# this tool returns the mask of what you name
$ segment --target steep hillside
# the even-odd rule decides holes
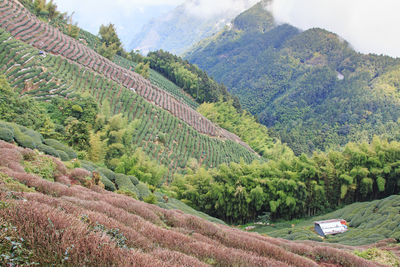
[[[177,54],[181,54],[193,45],[204,38],[208,37],[222,29],[238,14],[256,2],[256,0],[235,0],[229,5],[222,5],[218,3],[216,7],[210,9],[208,1],[199,1],[187,0],[169,13],[154,19],[144,26],[140,32],[134,37],[130,45],[130,49],[137,49],[146,54],[150,51],[162,49]]]
[[[348,141],[370,140],[375,135],[381,135],[390,139],[398,138],[400,131],[398,120],[400,113],[400,104],[398,95],[400,60],[384,56],[366,55],[355,52],[348,43],[335,34],[321,29],[311,29],[303,32],[289,25],[275,23],[272,14],[265,9],[266,0],[238,16],[233,22],[233,26],[220,32],[214,36],[199,43],[186,55],[187,59],[206,71],[219,82],[223,82],[231,92],[239,97],[243,107],[259,118],[260,122],[264,124],[293,149],[296,154],[345,145]]]
[[[2,1],[0,8],[0,26],[11,33],[1,30],[1,55],[0,59],[3,64],[2,70],[7,78],[20,93],[27,94],[45,99],[51,99],[55,96],[71,96],[75,93],[90,93],[102,106],[106,101],[110,104],[112,114],[122,113],[130,120],[139,119],[141,123],[133,141],[156,160],[168,166],[171,174],[177,170],[184,168],[189,158],[196,158],[199,163],[209,167],[218,165],[222,162],[238,161],[242,158],[249,162],[257,157],[247,145],[234,135],[216,126],[189,106],[173,95],[157,87],[137,74],[117,65],[101,56],[75,39],[65,35],[57,29],[39,20],[24,8],[17,1]],[[159,136],[164,136],[163,141],[159,141]]]
[[[74,169],[67,169],[64,164],[50,157],[42,156],[29,149],[25,149],[0,141],[0,242],[0,263],[19,265],[27,264],[77,266],[85,265],[100,266],[287,266],[316,266],[328,264],[347,266],[385,266],[360,258],[351,252],[356,248],[327,246],[321,247],[314,242],[298,243],[245,232],[226,226],[211,223],[199,218],[173,210],[167,210],[135,200],[129,197],[106,191],[96,184],[95,179],[88,177],[84,179],[86,187],[79,185],[80,181]],[[47,172],[33,173],[25,166],[33,166]]]

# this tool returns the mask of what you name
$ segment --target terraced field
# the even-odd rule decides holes
[[[144,97],[148,101],[168,111],[191,126],[196,130],[207,135],[230,139],[241,144],[250,150],[252,150],[236,136],[231,134],[221,129],[186,104],[181,102],[169,93],[153,85],[141,76],[118,65],[101,56],[80,42],[64,34],[59,30],[41,21],[34,16],[27,10],[17,0],[2,0],[0,3],[0,26],[16,38],[21,40],[39,49],[56,55],[60,55],[79,64],[97,72]]]
[[[40,266],[54,265],[59,266],[194,266],[362,266],[387,266],[364,259],[352,254],[356,247],[336,246],[329,244],[322,246],[317,242],[296,242],[268,237],[253,233],[245,232],[225,225],[212,223],[177,210],[167,210],[129,197],[104,190],[93,182],[84,187],[80,184],[78,175],[79,169],[68,170],[64,164],[56,160],[54,165],[45,177],[28,171],[24,166],[36,166],[40,168],[51,165],[52,158],[39,155],[32,150],[20,148],[0,140],[0,224],[2,232],[2,246],[17,244],[22,248],[30,249],[18,255]],[[392,243],[386,242],[384,246],[389,247]]]
[[[180,112],[187,120],[194,119],[188,109],[181,109],[182,105],[177,105],[176,102],[166,104],[172,111],[171,113],[150,103],[143,97],[115,82],[87,68],[81,66],[63,57],[50,54],[45,54],[21,41],[17,40],[4,30],[0,30],[0,70],[17,90],[24,94],[28,94],[46,100],[56,95],[67,97],[76,92],[88,92],[101,104],[106,100],[111,104],[113,114],[123,113],[131,120],[139,119],[140,123],[134,137],[134,142],[155,160],[167,166],[170,171],[169,176],[185,167],[187,162],[191,158],[196,158],[200,164],[209,167],[233,161],[238,162],[242,158],[247,162],[254,160],[256,155],[237,143],[230,140],[223,140],[205,135],[200,133],[183,121],[173,116],[174,112]],[[158,99],[162,97],[162,93],[156,96],[154,91],[146,91],[145,97]],[[198,123],[199,127],[210,125]],[[211,129],[201,128],[205,132]]]
[[[152,69],[149,70],[150,75],[149,79],[153,85],[155,85],[160,88],[170,93],[176,97],[176,98],[185,103],[196,110],[199,105],[194,99],[175,84],[156,71]],[[114,59],[115,63],[129,70],[134,71],[137,64],[124,58],[117,55]]]
[[[298,222],[287,222],[277,223],[266,226],[256,226],[255,231],[267,234],[270,236],[284,238],[290,240],[311,240],[320,241],[326,243],[337,243],[355,246],[371,244],[385,239],[392,238],[400,242],[400,195],[393,195],[384,199],[367,202],[361,202],[355,203],[333,212],[320,216]],[[339,218],[345,219],[348,222],[349,230],[341,234],[329,236],[323,239],[313,230],[315,221]]]

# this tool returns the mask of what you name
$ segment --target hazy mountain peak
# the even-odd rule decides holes
[[[219,31],[241,12],[255,4],[259,0],[223,0],[219,1],[207,0],[186,0],[183,4],[178,6],[173,10],[163,16],[154,19],[144,26],[140,32],[134,38],[130,45],[130,49],[138,49],[145,53],[160,49],[166,50],[176,54],[181,54],[186,50],[199,41]]]

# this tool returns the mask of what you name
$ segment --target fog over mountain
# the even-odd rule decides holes
[[[131,42],[133,36],[138,33],[144,24],[154,17],[157,17],[171,10],[185,0],[116,0],[112,1],[108,0],[55,0],[55,2],[61,11],[70,13],[74,12],[73,21],[78,22],[78,26],[94,34],[98,33],[100,25],[111,23],[115,24],[118,34],[124,45],[126,48],[129,42]]]
[[[400,1],[394,0],[382,0],[378,1],[372,0],[304,0],[300,1],[296,0],[275,0],[269,5],[268,9],[273,12],[274,16],[277,21],[291,24],[304,30],[315,27],[323,28],[338,34],[351,43],[354,48],[359,51],[365,53],[372,53],[389,55],[396,57],[400,57],[400,35],[398,34],[397,27],[400,23],[400,16],[397,14],[400,9]]]
[[[141,32],[135,36],[129,46],[131,49],[138,49],[145,53],[154,50],[163,49],[178,54],[180,54],[197,42],[204,38],[208,37],[222,29],[225,26],[238,14],[258,2],[258,0],[224,0],[220,1],[206,0],[187,0],[166,15],[161,16],[152,20],[142,28]]]
[[[238,14],[259,1],[255,0],[223,0],[219,1],[209,0],[118,0],[114,1],[98,0],[54,0],[60,10],[66,11],[70,14],[75,11],[73,18],[83,28],[97,34],[100,25],[111,22],[115,24],[126,49],[138,48],[144,51],[162,48],[174,52],[180,53],[196,42],[220,30]],[[397,25],[400,25],[400,17],[397,13],[400,8],[400,1],[392,0],[384,0],[378,1],[368,0],[275,0],[267,8],[273,12],[275,19],[282,23],[289,23],[304,30],[314,27],[319,27],[335,32],[351,43],[356,50],[366,53],[384,54],[400,58],[400,36],[395,30]]]

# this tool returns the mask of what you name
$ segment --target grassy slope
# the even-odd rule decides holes
[[[400,195],[394,195],[387,198],[370,202],[361,202],[352,204],[333,212],[320,216],[315,217],[305,220],[276,223],[272,226],[257,226],[254,230],[260,233],[264,233],[270,236],[284,238],[290,240],[313,240],[331,243],[338,243],[348,245],[364,245],[373,243],[388,238],[393,238],[400,241]],[[341,218],[346,220],[349,224],[349,231],[335,236],[329,236],[323,239],[313,231],[314,226],[313,222],[316,221],[336,218]]]
[[[275,25],[271,14],[259,4],[235,18],[233,27],[199,43],[185,57],[206,71],[218,81],[224,83],[234,95],[239,96],[242,106],[258,117],[262,123],[275,132],[283,142],[289,144],[296,154],[339,145],[343,145],[351,141],[368,140],[375,134],[395,138],[399,136],[400,130],[397,120],[400,115],[400,100],[398,96],[400,74],[399,70],[400,60],[382,56],[361,54],[354,51],[349,44],[333,33],[320,29],[313,29],[303,32],[289,25]],[[339,73],[343,75],[344,79],[338,78]]]
[[[41,156],[32,150],[20,148],[0,140],[0,176],[15,180],[19,186],[17,190],[13,189],[5,179],[0,179],[0,217],[2,242],[0,249],[7,248],[9,241],[5,237],[21,238],[19,250],[26,260],[18,259],[27,262],[36,262],[42,265],[52,264],[69,266],[88,265],[143,266],[207,266],[211,265],[222,266],[315,266],[326,263],[348,266],[381,266],[353,255],[350,248],[319,247],[317,243],[296,243],[245,232],[222,225],[208,222],[202,219],[173,210],[167,210],[121,195],[106,191],[95,185],[87,179],[83,180],[87,188],[79,185],[82,181],[73,173],[77,171],[67,169],[62,162],[45,156]],[[11,225],[17,230],[13,233],[4,232],[4,225]],[[42,172],[34,172],[25,166],[34,166]],[[1,257],[2,264],[8,263],[7,258]]]

